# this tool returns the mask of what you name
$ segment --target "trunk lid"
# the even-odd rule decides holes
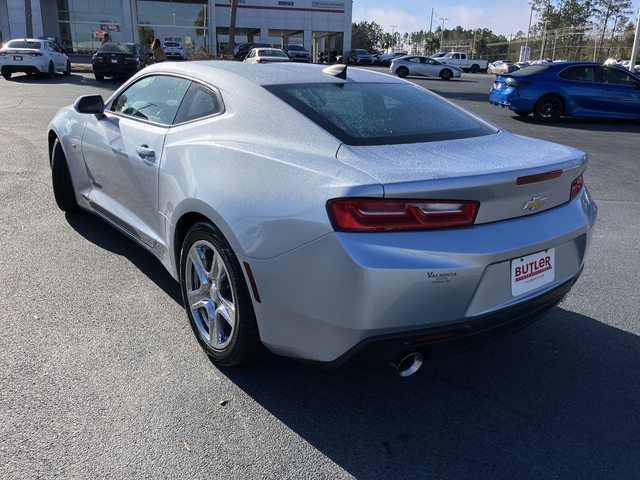
[[[572,182],[586,169],[587,158],[585,153],[574,148],[502,132],[497,134],[465,139],[425,143],[375,146],[354,146],[342,145],[337,152],[338,160],[373,177],[383,185],[385,198],[468,200],[480,201],[480,206],[475,223],[479,224],[519,217],[547,210],[569,201]],[[562,170],[560,175],[552,179],[517,185],[517,178]],[[540,196],[535,209],[524,208],[525,202],[529,202]]]

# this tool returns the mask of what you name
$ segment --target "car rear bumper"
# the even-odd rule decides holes
[[[141,69],[137,64],[114,64],[112,65],[104,63],[106,64],[93,64],[93,72],[107,76],[122,75],[130,75],[135,73]]]
[[[41,73],[45,72],[44,65],[40,64],[18,65],[14,64],[10,65],[0,65],[0,69],[2,72],[17,73],[21,72],[26,73]]]
[[[520,97],[515,90],[505,93],[492,89],[490,93],[489,102],[490,104],[517,111],[532,111],[535,104],[535,99],[531,99]]]
[[[571,286],[579,276],[590,241],[597,210],[586,189],[573,201],[534,215],[464,228],[414,232],[364,233],[337,233],[328,235],[281,256],[267,260],[239,257],[250,264],[261,300],[253,303],[263,343],[277,354],[329,365],[339,366],[373,340],[392,338],[393,342],[380,344],[390,347],[383,356],[385,362],[399,353],[400,339],[415,338],[416,332],[454,332],[471,322],[480,322],[524,304],[537,301],[551,292],[558,293],[550,300],[539,301],[548,306],[565,293],[562,286]],[[554,248],[556,261],[553,281],[530,292],[513,297],[511,283],[511,260]],[[524,326],[537,318],[522,321]],[[457,351],[456,342],[452,342],[452,351]],[[493,333],[487,333],[487,341],[491,341]],[[503,334],[491,328],[498,338]]]
[[[367,338],[338,358],[331,362],[303,361],[327,370],[334,370],[341,367],[360,369],[374,369],[388,366],[407,354],[415,352],[421,353],[425,359],[433,359],[465,351],[494,341],[520,331],[550,313],[568,294],[582,272],[582,267],[576,276],[535,298],[498,311],[468,319],[462,322],[445,326]]]

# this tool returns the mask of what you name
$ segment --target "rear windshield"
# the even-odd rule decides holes
[[[330,84],[278,85],[264,87],[347,145],[376,145],[413,143],[476,137],[496,132],[462,111],[417,86],[401,84],[363,83]]]
[[[258,56],[279,57],[286,57],[288,58],[286,54],[283,51],[279,50],[264,50],[260,49],[262,50],[258,50]]]
[[[15,40],[13,41],[9,41],[5,48],[14,49],[41,49],[41,42],[27,41],[21,41]]]
[[[536,65],[534,66],[530,66],[526,67],[526,71],[520,72],[518,71],[510,73],[509,75],[513,76],[524,75],[531,75],[543,72],[549,69],[555,67],[548,65]]]
[[[305,50],[302,46],[294,45],[289,45],[288,48],[289,50],[298,51],[305,51]]]
[[[99,53],[121,53],[130,54],[135,52],[135,45],[131,44],[122,44],[110,43],[106,43],[99,48]]]

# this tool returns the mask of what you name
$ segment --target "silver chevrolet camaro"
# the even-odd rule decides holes
[[[199,343],[213,360],[227,367],[255,361],[264,346],[273,352],[325,367],[394,365],[403,377],[417,371],[424,359],[463,350],[513,333],[547,314],[565,297],[581,273],[598,211],[582,181],[588,155],[576,149],[508,133],[421,87],[388,75],[346,67],[293,64],[250,64],[235,62],[191,62],[150,66],[129,80],[105,102],[100,95],[85,96],[58,112],[49,127],[48,140],[55,199],[62,211],[89,210],[154,254],[181,285],[186,312]]]

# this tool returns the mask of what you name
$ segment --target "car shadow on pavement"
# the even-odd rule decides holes
[[[39,75],[31,75],[17,74],[7,81],[22,84],[52,85],[61,84],[76,84],[80,86],[96,85],[97,86],[108,89],[115,90],[123,84],[124,80],[120,79],[114,79],[110,81],[97,82],[92,76],[90,77],[73,73],[67,76],[58,73],[54,78],[51,78]]]
[[[636,478],[640,469],[640,384],[638,372],[640,361],[640,338],[591,318],[559,308],[523,332],[466,353],[426,363],[418,373],[408,378],[401,378],[393,371],[355,373],[351,371],[324,372],[302,364],[270,355],[258,367],[219,370],[288,428],[356,478],[465,478],[473,479],[556,478]]]
[[[513,120],[529,124],[535,124],[548,127],[575,129],[590,131],[624,133],[640,133],[640,121],[628,119],[613,119],[591,118],[564,117],[553,123],[543,123],[536,120],[532,115],[525,117],[520,117],[514,114]]]
[[[167,271],[159,260],[150,253],[100,219],[89,213],[82,212],[80,213],[66,213],[65,216],[67,221],[72,228],[87,240],[108,251],[126,258],[176,302],[181,306],[183,305],[180,286]]]

